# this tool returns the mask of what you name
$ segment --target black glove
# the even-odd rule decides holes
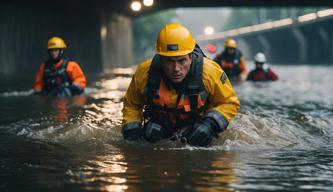
[[[206,146],[212,141],[213,137],[217,137],[217,132],[214,130],[217,130],[217,123],[211,118],[207,118],[207,117],[203,120],[198,120],[198,121],[194,123],[193,127],[192,127],[184,132],[181,139],[191,145],[198,146]]]
[[[72,95],[79,95],[83,93],[84,91],[81,87],[77,85],[71,84],[72,85],[68,86],[68,88],[70,91]]]
[[[123,136],[125,140],[130,141],[142,141],[142,129],[140,124],[138,123],[130,123],[123,126],[122,131]]]
[[[70,89],[68,88],[66,88],[62,87],[64,88],[59,88],[55,89],[51,92],[49,93],[53,96],[62,97],[68,97],[72,95]]]
[[[44,93],[41,91],[34,91],[33,94],[36,95],[42,95]]]
[[[134,129],[123,132],[123,136],[125,140],[130,141],[142,141],[142,132],[141,128],[139,129]]]
[[[147,141],[151,142],[155,142],[163,139],[164,137],[163,129],[161,125],[157,123],[152,121],[148,121],[144,127],[144,137]]]

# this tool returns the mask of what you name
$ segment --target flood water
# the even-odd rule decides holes
[[[122,98],[130,81],[130,75],[104,75],[91,82],[85,96],[67,99],[41,97],[32,95],[29,87],[33,82],[21,83],[22,87],[8,85],[0,87],[0,191],[177,191],[333,191],[333,84],[333,66],[271,66],[279,75],[280,81],[272,83],[243,83],[234,86],[242,105],[239,113],[230,124],[227,131],[208,148],[198,148],[185,145],[177,141],[165,141],[154,144],[136,144],[123,141],[120,131]]]

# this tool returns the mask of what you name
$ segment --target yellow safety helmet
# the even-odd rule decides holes
[[[190,53],[194,50],[196,43],[189,30],[180,24],[166,24],[161,30],[157,38],[156,46],[156,50],[157,54],[164,56],[180,56],[185,55]]]
[[[224,45],[225,47],[230,48],[237,48],[237,44],[235,40],[233,39],[227,39],[226,41],[225,39]]]
[[[53,37],[49,39],[47,48],[50,49],[66,49],[67,47],[63,39],[62,39],[58,37]]]

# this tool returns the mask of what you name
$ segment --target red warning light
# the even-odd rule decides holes
[[[215,53],[217,48],[214,44],[209,44],[211,43],[207,44],[206,43],[205,48],[206,50],[211,53]]]

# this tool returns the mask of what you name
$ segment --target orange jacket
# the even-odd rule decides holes
[[[86,78],[82,70],[79,65],[79,64],[74,61],[69,61],[67,66],[66,71],[72,83],[77,85],[81,87],[80,88],[84,89],[86,86]],[[43,78],[45,65],[43,62],[40,66],[35,78],[35,81],[33,85],[33,89],[35,92],[39,92],[42,91],[44,85]],[[53,65],[56,69],[60,68],[64,61],[64,59],[61,59],[59,62]]]

